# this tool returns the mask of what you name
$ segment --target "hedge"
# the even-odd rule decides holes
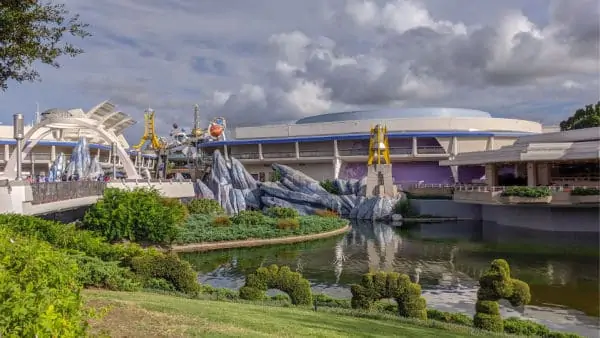
[[[211,199],[203,198],[198,199],[194,199],[187,203],[186,206],[190,214],[203,214],[212,215],[225,214],[225,211],[218,201]]]
[[[509,264],[503,259],[497,259],[491,262],[490,268],[483,274],[479,280],[480,288],[477,294],[476,312],[473,321],[475,327],[489,331],[500,332],[504,331],[503,321],[499,311],[498,301],[501,299],[506,299],[514,306],[520,306],[528,304],[531,299],[530,290],[528,284],[520,280],[511,278]]]
[[[513,197],[536,198],[540,198],[547,197],[552,195],[552,190],[548,187],[532,187],[516,186],[511,187],[507,187],[501,194],[501,196],[506,197],[515,196]]]
[[[240,298],[248,300],[261,300],[266,298],[266,291],[269,289],[278,289],[288,294],[292,304],[297,305],[308,305],[312,304],[312,295],[309,281],[304,279],[300,273],[291,271],[289,267],[285,266],[280,268],[276,265],[272,265],[267,268],[263,267],[257,269],[256,272],[247,276],[245,284],[239,291]]]
[[[419,284],[412,283],[407,275],[393,272],[387,273],[381,271],[376,273],[368,273],[363,276],[360,284],[355,284],[351,285],[351,289],[352,297],[351,304],[353,308],[370,309],[376,300],[391,298],[395,299],[398,305],[398,313],[400,316],[425,320],[427,319],[426,301],[421,295],[421,288]]]
[[[571,196],[595,196],[600,195],[600,189],[598,188],[597,188],[575,187],[571,192]]]

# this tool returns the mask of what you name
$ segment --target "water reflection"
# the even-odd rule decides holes
[[[546,309],[560,305],[566,312],[562,318],[576,318],[577,323],[565,322],[566,327],[588,325],[596,321],[582,316],[572,310],[582,311],[598,317],[598,256],[593,254],[598,251],[598,237],[562,233],[556,234],[503,227],[494,224],[474,222],[462,222],[406,225],[396,229],[383,223],[355,223],[351,232],[341,237],[300,244],[257,248],[226,250],[215,252],[182,255],[200,271],[201,282],[236,289],[244,284],[244,276],[259,267],[271,264],[286,265],[300,272],[311,281],[315,290],[340,297],[350,297],[348,285],[357,282],[365,272],[382,270],[406,273],[421,284],[430,306],[442,309],[468,312],[472,311],[479,276],[494,258],[504,258],[509,261],[513,276],[529,283],[533,294],[533,306],[528,308],[529,317],[547,317]],[[517,310],[506,307],[505,314],[515,316]],[[556,317],[556,308],[550,322],[560,323],[561,319]],[[580,333],[587,334],[586,328]]]

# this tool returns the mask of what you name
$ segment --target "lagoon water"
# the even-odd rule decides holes
[[[532,294],[532,303],[524,308],[512,308],[508,303],[502,303],[503,317],[516,316],[535,320],[557,330],[576,332],[589,337],[599,337],[599,240],[597,234],[551,233],[526,230],[479,222],[450,222],[394,226],[381,223],[361,223],[354,224],[351,232],[334,238],[298,244],[182,254],[200,273],[200,282],[219,287],[237,289],[244,284],[244,276],[259,267],[272,264],[287,265],[303,274],[312,284],[313,290],[342,298],[350,298],[349,284],[358,282],[362,274],[375,270],[394,271],[408,274],[422,285],[424,295],[430,308],[473,314],[479,276],[494,258],[504,258],[510,263],[512,276],[529,283]]]

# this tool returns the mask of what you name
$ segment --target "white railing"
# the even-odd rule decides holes
[[[501,192],[513,186],[487,186],[465,185],[460,186],[456,186],[454,191],[467,192]],[[555,192],[569,192],[576,188],[598,188],[598,186],[585,186],[570,186],[566,187],[562,186],[544,186]]]

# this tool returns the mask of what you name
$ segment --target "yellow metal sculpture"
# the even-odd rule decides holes
[[[378,124],[371,128],[370,133],[369,150],[368,165],[370,166],[374,164],[375,158],[377,159],[377,164],[391,164],[389,152],[389,146],[387,132],[387,127],[384,125]]]
[[[140,141],[137,145],[133,146],[134,149],[141,150],[147,141],[150,141],[152,149],[157,150],[164,148],[165,144],[160,140],[156,133],[155,128],[155,112],[149,108],[144,114],[144,133]]]

